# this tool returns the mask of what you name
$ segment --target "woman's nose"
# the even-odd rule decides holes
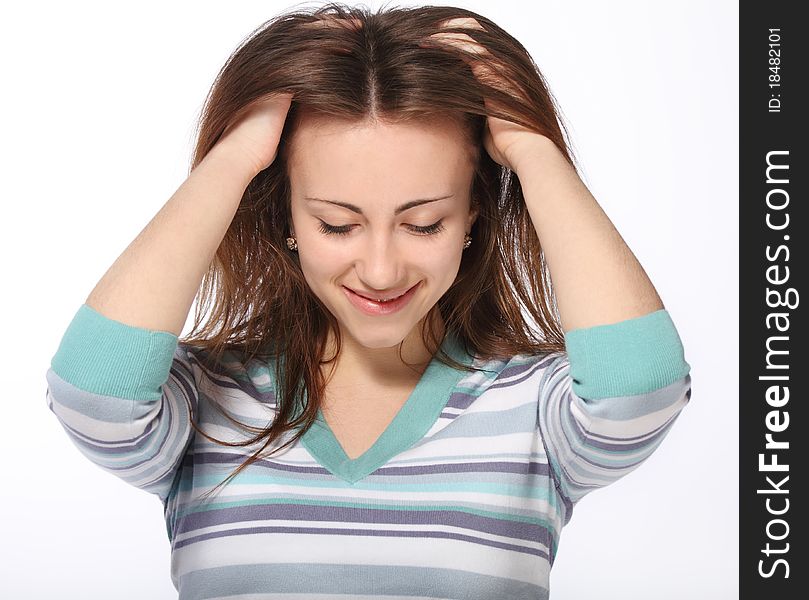
[[[396,236],[388,232],[381,232],[375,235],[368,236],[369,242],[361,249],[362,255],[357,260],[359,275],[364,283],[376,290],[382,290],[394,288],[403,280],[402,271],[401,248],[397,247]]]

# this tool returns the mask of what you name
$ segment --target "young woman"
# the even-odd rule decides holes
[[[206,102],[190,176],[97,284],[70,324],[47,373],[48,405],[81,451],[102,468],[161,499],[172,549],[172,579],[182,598],[313,596],[461,598],[545,598],[561,531],[581,497],[635,469],[660,443],[691,395],[690,369],[675,327],[647,275],[578,176],[550,92],[521,44],[486,17],[448,6],[381,10],[330,6],[277,16],[250,35],[221,70]],[[179,337],[196,296],[201,290],[192,336]]]

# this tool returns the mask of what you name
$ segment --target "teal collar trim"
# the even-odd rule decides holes
[[[456,369],[442,363],[434,356],[405,403],[388,426],[369,449],[354,460],[348,457],[323,417],[322,412],[318,410],[317,419],[301,438],[301,443],[320,464],[337,477],[351,484],[362,479],[423,438],[437,420],[448,401],[455,387],[468,372]],[[462,345],[456,337],[448,334],[441,345],[445,352],[458,362],[470,366],[474,358],[465,352]]]

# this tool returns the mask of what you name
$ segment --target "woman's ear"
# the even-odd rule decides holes
[[[479,204],[473,201],[472,205],[470,209],[468,220],[468,228],[470,231],[472,226],[475,222],[479,214]]]

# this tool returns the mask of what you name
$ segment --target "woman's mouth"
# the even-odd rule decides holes
[[[366,314],[375,316],[391,314],[397,312],[406,306],[410,300],[414,295],[420,284],[420,281],[403,294],[393,299],[385,301],[379,301],[366,298],[343,286],[344,292],[354,306]]]

